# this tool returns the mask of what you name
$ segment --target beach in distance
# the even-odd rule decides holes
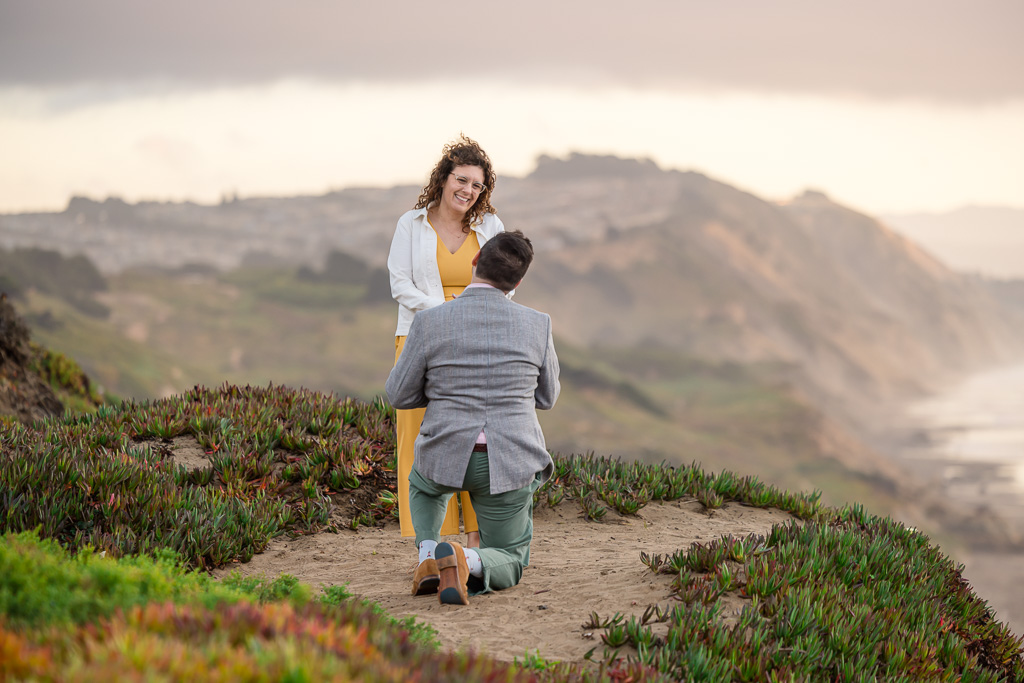
[[[907,407],[908,428],[915,434],[905,446],[894,450],[897,457],[925,483],[939,487],[950,500],[981,516],[998,515],[1019,543],[1016,550],[1009,548],[1003,551],[966,550],[959,559],[965,563],[967,579],[972,581],[980,595],[990,602],[1001,619],[1011,624],[1018,633],[1024,632],[1024,365],[1014,364],[977,373],[951,385],[937,394]]]

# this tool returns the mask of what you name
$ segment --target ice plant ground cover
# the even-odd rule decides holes
[[[820,505],[815,494],[793,494],[727,471],[624,462],[590,455],[556,456],[556,474],[535,494],[536,505],[577,505],[581,515],[598,522],[610,509],[633,516],[653,501],[691,499],[711,510],[730,502],[786,510],[794,518],[764,536],[724,537],[664,556],[637,556],[638,566],[672,576],[675,601],[653,606],[641,617],[594,613],[589,624],[602,638],[587,662],[555,663],[529,657],[512,665],[464,654],[439,653],[427,627],[393,619],[333,586],[314,599],[315,590],[281,577],[261,583],[239,577],[215,582],[202,571],[249,559],[279,534],[313,534],[382,523],[394,513],[393,412],[389,406],[282,387],[223,386],[152,402],[128,403],[34,423],[0,425],[0,597],[0,677],[69,680],[156,674],[177,680],[740,680],[1024,680],[1024,646],[970,589],[957,567],[920,533],[855,506],[838,510]],[[742,600],[739,612],[722,607],[728,597]]]

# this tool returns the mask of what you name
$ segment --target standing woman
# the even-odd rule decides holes
[[[471,281],[473,258],[486,241],[505,228],[489,202],[496,178],[489,158],[476,142],[461,135],[459,140],[446,146],[414,208],[399,219],[388,258],[392,295],[399,304],[395,359],[399,357],[415,313],[441,304],[458,296]],[[414,444],[426,409],[397,410],[398,499],[402,537],[415,535],[409,510],[409,478],[414,458]],[[479,547],[479,537],[477,521],[467,493],[463,492],[461,496],[465,530],[468,536],[467,547]],[[458,504],[453,495],[441,531],[442,536],[459,534]]]

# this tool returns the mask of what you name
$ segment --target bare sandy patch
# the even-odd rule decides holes
[[[580,661],[592,647],[604,651],[599,632],[584,627],[593,611],[605,619],[617,613],[640,616],[650,605],[673,605],[669,576],[653,574],[640,560],[640,553],[669,555],[696,542],[707,542],[726,535],[766,534],[773,525],[792,519],[788,513],[731,503],[709,514],[695,500],[648,504],[637,517],[620,517],[611,510],[601,523],[583,519],[574,503],[564,503],[554,510],[543,504],[537,511],[530,565],[518,587],[471,598],[469,606],[441,606],[435,596],[410,596],[412,574],[417,557],[413,539],[401,539],[396,522],[382,527],[275,540],[249,563],[230,566],[216,572],[219,577],[236,568],[245,575],[263,574],[271,578],[284,572],[314,586],[348,583],[350,592],[376,601],[395,617],[412,615],[436,628],[444,649],[481,651],[505,662],[535,652],[551,660]]]
[[[181,465],[190,471],[207,467],[211,464],[209,456],[193,436],[180,436],[173,439],[168,450],[175,464]]]

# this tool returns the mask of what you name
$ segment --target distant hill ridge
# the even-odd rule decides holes
[[[591,155],[572,152],[565,161],[548,155],[539,155],[536,168],[526,179],[543,181],[603,177],[621,177],[635,179],[653,176],[664,172],[651,159],[638,159],[622,158],[612,155]]]
[[[835,203],[814,191],[781,206],[695,173],[663,172],[655,181],[634,182],[627,174],[592,182],[581,214],[594,215],[601,195],[630,196],[649,220],[618,219],[609,208],[588,226],[563,227],[564,214],[553,208],[560,224],[547,227],[563,240],[539,260],[532,275],[542,286],[525,288],[521,300],[551,312],[558,331],[579,343],[620,346],[649,345],[675,348],[692,356],[749,362],[778,359],[800,369],[805,385],[818,400],[851,399],[865,409],[878,400],[904,397],[934,386],[938,381],[986,365],[1022,356],[1022,316],[1008,312],[977,279],[953,272],[910,241],[870,218]],[[545,207],[532,204],[529,210],[505,223],[526,226],[544,221]],[[534,183],[530,177],[516,187],[533,198],[542,195],[525,187]]]
[[[652,161],[574,154],[564,159],[540,157],[536,170],[525,178],[499,178],[494,201],[506,226],[524,229],[541,253],[519,300],[552,313],[560,336],[583,345],[653,345],[700,357],[740,361],[779,361],[797,368],[804,387],[816,400],[858,402],[861,408],[921,391],[951,376],[1024,355],[1020,310],[999,301],[977,279],[960,275],[874,219],[841,206],[813,191],[780,206],[695,172],[663,171]],[[0,240],[46,240],[66,251],[85,251],[106,269],[148,261],[168,267],[194,261],[232,268],[254,252],[297,265],[322,267],[325,254],[337,250],[360,257],[374,267],[382,267],[397,218],[415,202],[415,187],[382,189],[354,188],[316,197],[231,199],[217,206],[73,199],[63,214],[0,217]]]

